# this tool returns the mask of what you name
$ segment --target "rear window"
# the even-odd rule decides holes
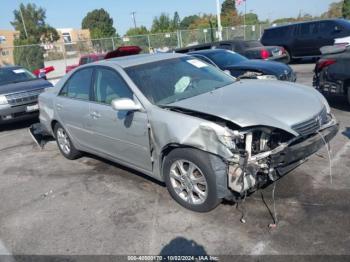
[[[246,48],[255,48],[264,46],[259,42],[257,41],[246,41],[248,42],[243,42],[243,46]]]

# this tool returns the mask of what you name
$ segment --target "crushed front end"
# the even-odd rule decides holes
[[[298,124],[292,127],[299,135],[295,136],[285,131],[268,127],[254,127],[239,131],[239,133],[233,131],[233,143],[232,152],[235,152],[234,157],[228,160],[228,187],[233,191],[241,195],[252,192],[277,180],[288,173],[301,164],[309,157],[320,149],[333,139],[337,133],[339,128],[337,121],[325,111],[315,117],[307,121]]]

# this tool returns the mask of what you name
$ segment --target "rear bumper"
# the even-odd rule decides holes
[[[285,55],[281,55],[283,56],[272,56],[267,59],[267,60],[272,61],[280,62],[283,63],[287,64],[289,61],[288,62],[288,57]]]
[[[279,175],[283,175],[287,173],[292,169],[301,163],[310,156],[315,153],[319,150],[327,143],[335,137],[339,129],[339,124],[334,121],[331,125],[327,127],[310,137],[300,142],[292,144],[284,149],[284,150],[274,155],[271,155],[271,166],[275,168]]]

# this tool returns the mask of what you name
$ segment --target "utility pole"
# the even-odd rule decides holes
[[[26,36],[27,39],[28,37],[28,35],[24,19],[23,17],[21,5],[23,4],[20,4],[20,9],[19,7],[20,13],[20,14],[23,25]]]
[[[220,0],[216,0],[217,11],[217,15],[218,31],[218,37],[221,42],[222,40],[222,33],[221,18],[221,9]]]
[[[132,20],[133,18],[134,28],[138,27],[136,25],[136,17],[135,16],[136,12],[134,10],[132,13],[131,11]]]

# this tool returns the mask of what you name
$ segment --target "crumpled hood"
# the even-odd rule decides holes
[[[230,121],[242,127],[246,127],[259,125],[270,126],[282,129],[295,135],[299,135],[290,128],[296,124],[307,120],[318,114],[327,105],[322,101],[322,97],[314,88],[287,82],[275,81],[247,80],[243,80],[213,91],[170,104],[174,106],[217,116]]]

